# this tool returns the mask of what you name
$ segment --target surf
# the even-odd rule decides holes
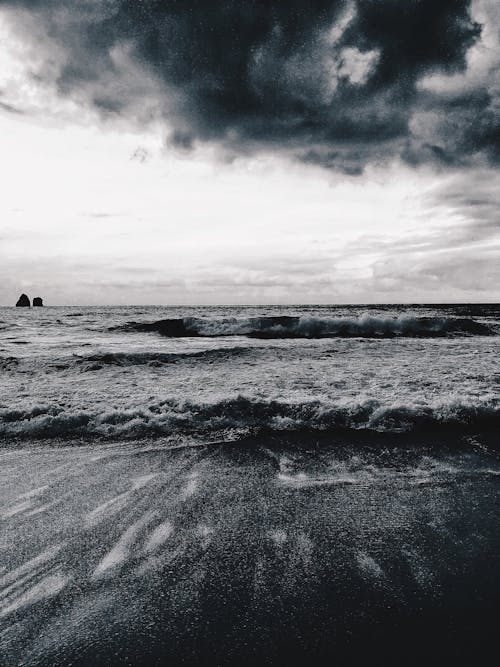
[[[403,315],[396,317],[382,317],[363,315],[357,318],[339,317],[295,316],[284,315],[246,318],[196,318],[190,317],[141,322],[130,322],[109,329],[112,330],[156,333],[169,338],[242,336],[256,338],[281,339],[286,338],[392,338],[402,337],[425,338],[456,336],[492,336],[496,332],[489,326],[470,318],[417,316]]]

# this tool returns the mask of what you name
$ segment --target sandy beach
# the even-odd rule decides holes
[[[157,442],[90,445],[74,443],[1,450],[1,500],[0,645],[2,665],[106,665],[322,663],[361,664],[437,664],[445,660],[484,657],[495,640],[495,604],[498,599],[500,464],[496,455],[474,446],[457,449],[427,445],[380,448],[380,444],[309,442],[298,436],[294,439],[169,449]]]

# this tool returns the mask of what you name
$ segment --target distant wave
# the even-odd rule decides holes
[[[297,338],[363,337],[368,338],[420,337],[443,337],[457,335],[492,335],[496,332],[486,325],[468,318],[425,317],[405,316],[394,318],[373,317],[365,315],[358,318],[325,318],[310,316],[297,317],[289,316],[261,317],[241,319],[230,318],[224,319],[209,319],[193,318],[167,319],[150,322],[133,322],[110,329],[140,332],[155,332],[167,337],[196,337],[243,336],[266,339]]]
[[[365,430],[389,433],[410,433],[443,428],[468,432],[478,432],[485,428],[500,426],[500,399],[491,397],[472,403],[453,402],[430,404],[383,404],[375,400],[345,403],[327,404],[319,401],[289,402],[256,399],[242,396],[209,403],[195,403],[170,399],[146,406],[128,409],[114,409],[100,412],[84,409],[70,409],[62,405],[35,405],[28,409],[0,410],[0,435],[24,439],[69,436],[120,438],[197,436],[230,438],[265,433],[281,433],[289,431],[332,432],[351,430]]]
[[[253,354],[252,348],[238,346],[215,349],[167,353],[159,352],[102,352],[86,355],[78,354],[57,358],[47,361],[44,367],[44,372],[55,371],[65,371],[76,368],[84,372],[89,371],[97,371],[107,367],[128,367],[139,366],[160,367],[170,364],[193,361],[209,362],[218,361],[226,361],[232,357],[242,357]],[[27,359],[21,359],[12,356],[6,357],[0,356],[0,371],[17,371],[20,363],[26,368],[30,366],[31,360],[31,371],[35,369],[40,370],[36,358],[33,366],[33,360]]]
[[[95,370],[109,365],[114,366],[132,366],[139,365],[160,366],[190,359],[211,360],[221,359],[224,360],[231,356],[241,356],[245,354],[251,354],[253,350],[243,347],[231,347],[208,350],[204,350],[187,352],[174,352],[170,353],[152,352],[116,352],[98,353],[84,356],[80,356],[74,361],[77,365],[81,366],[86,370]]]

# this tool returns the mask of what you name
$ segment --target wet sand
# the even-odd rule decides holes
[[[500,465],[496,452],[473,445],[456,448],[423,443],[406,447],[358,442],[304,441],[299,437],[285,442],[276,440],[168,449],[157,443],[13,446],[0,450],[0,665],[21,665],[304,664],[487,664],[488,651],[496,646],[497,606],[500,595]]]

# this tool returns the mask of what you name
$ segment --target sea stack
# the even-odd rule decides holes
[[[30,301],[27,295],[23,293],[19,298],[16,304],[16,307],[30,307]]]
[[[43,301],[41,297],[34,297],[33,300],[33,307],[43,307]]]

